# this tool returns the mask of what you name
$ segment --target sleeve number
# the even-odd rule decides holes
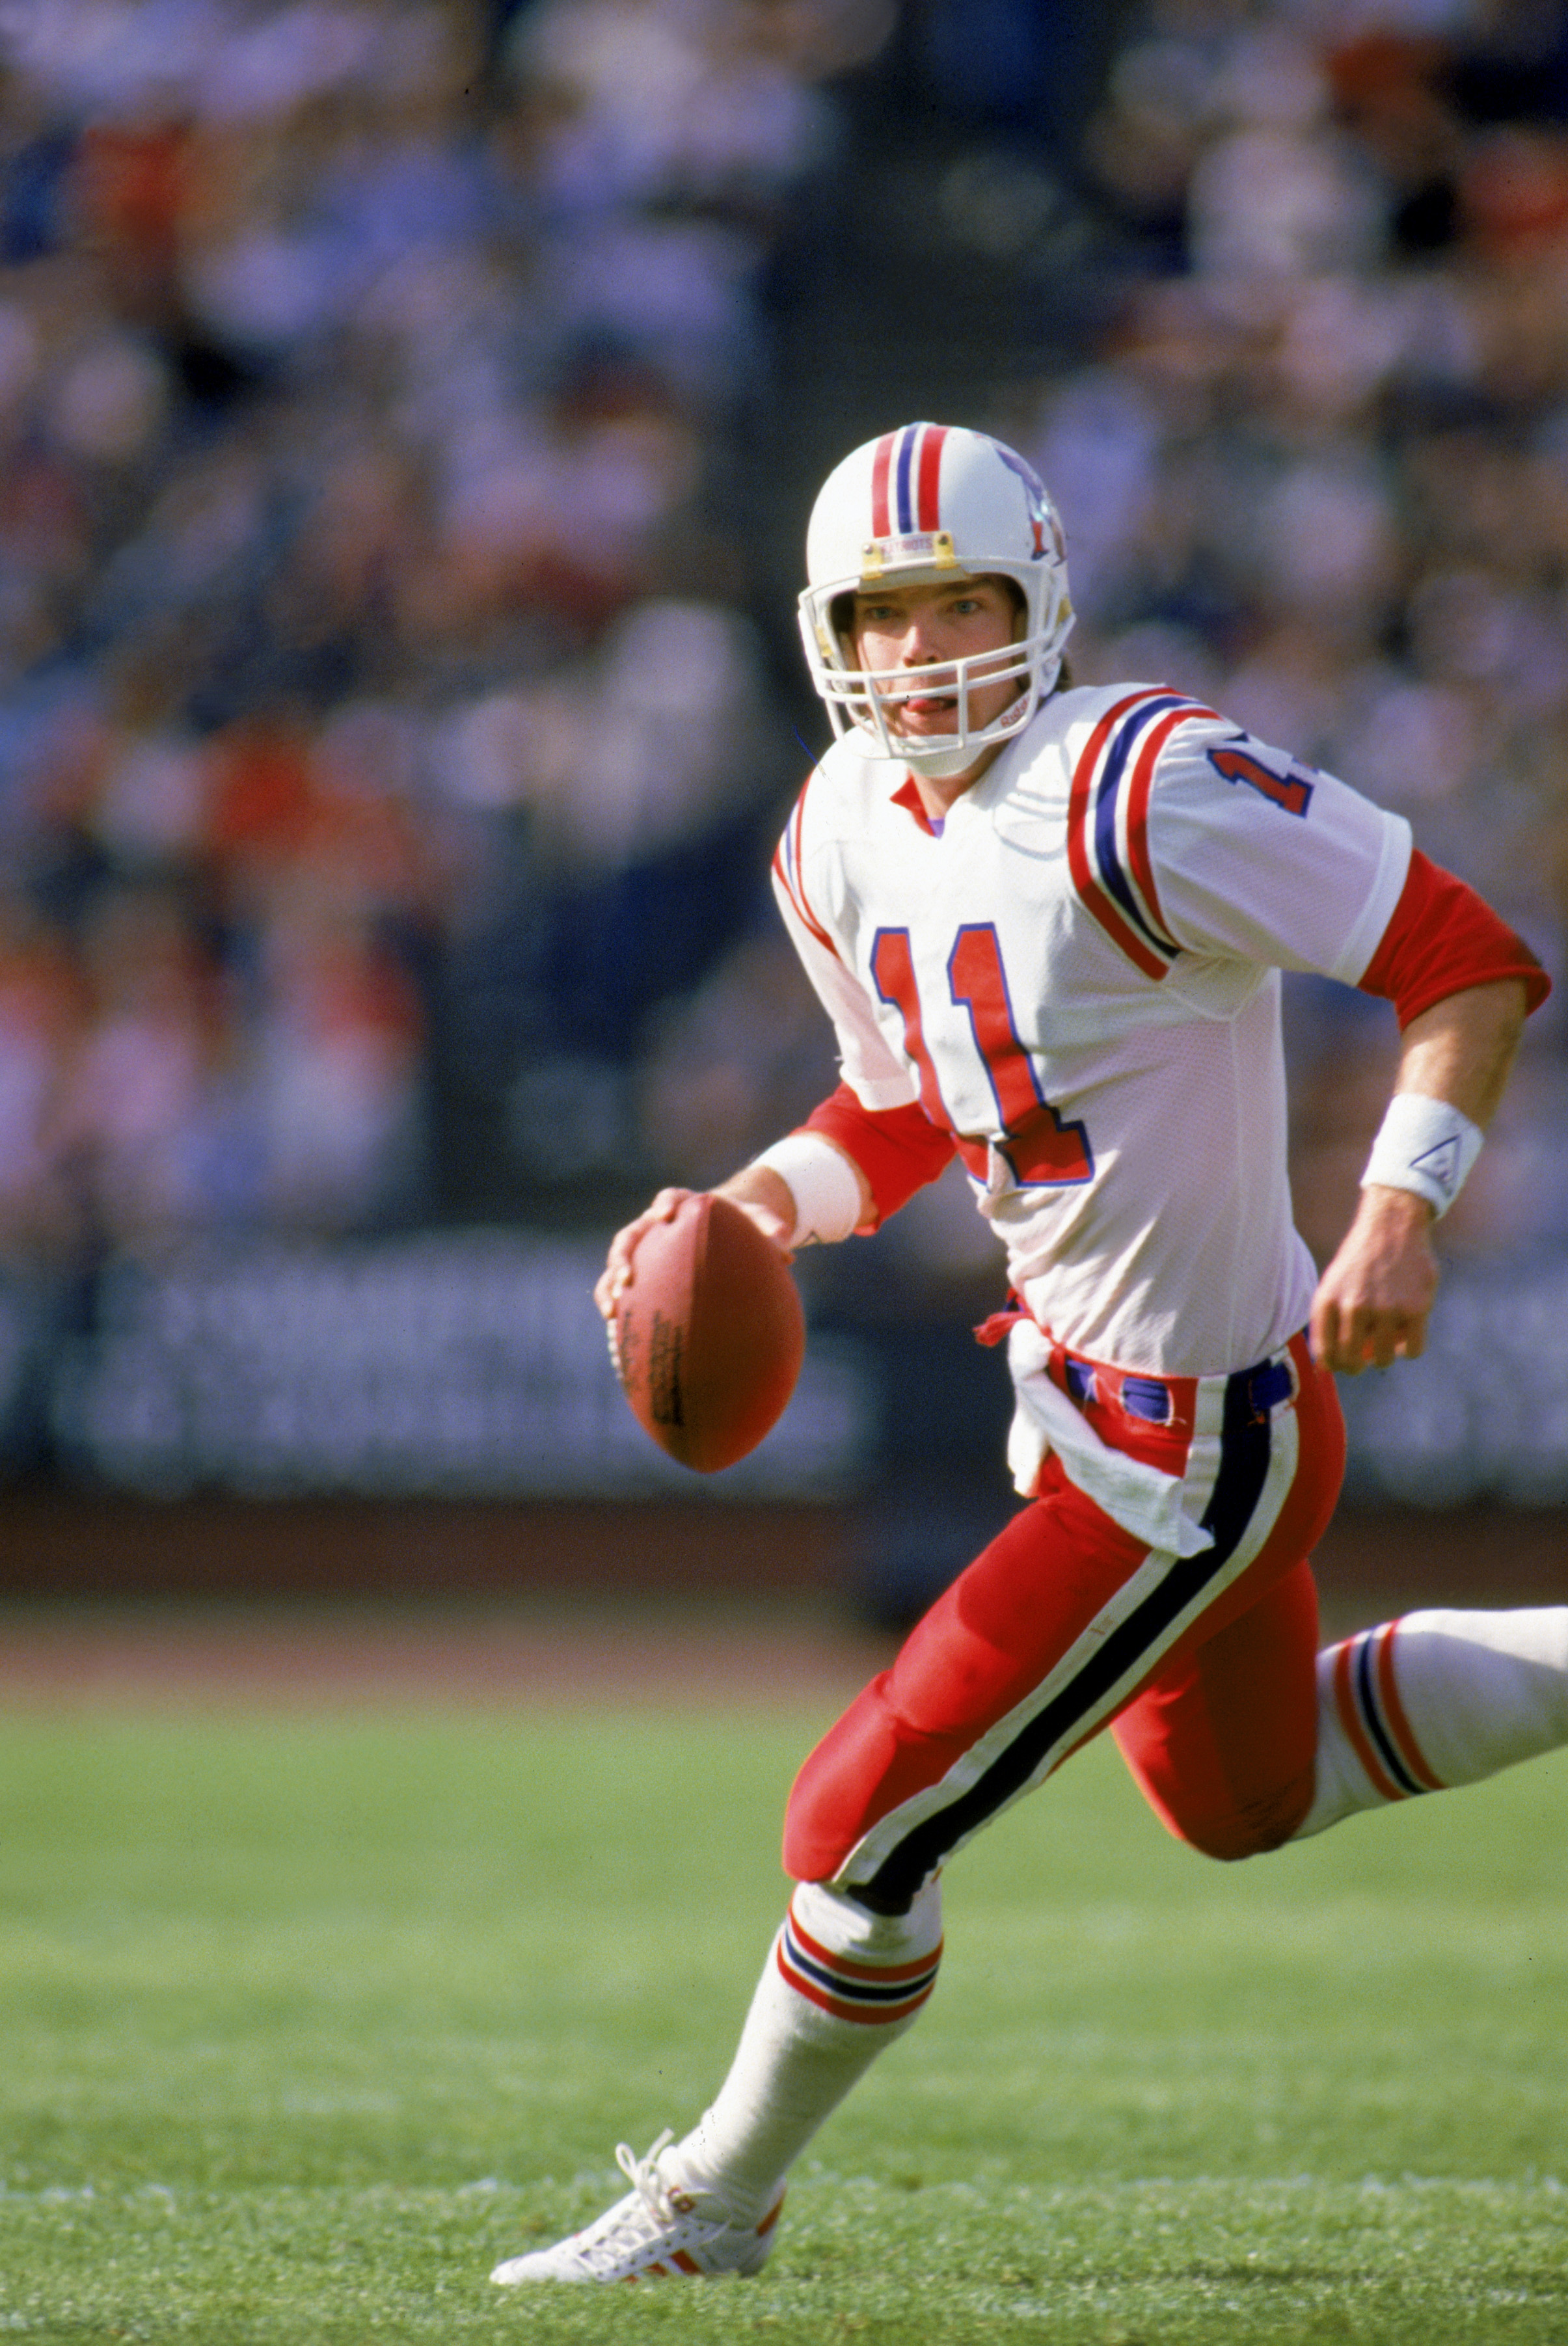
[[[957,932],[947,969],[951,1000],[967,1013],[975,1047],[986,1069],[1003,1136],[1001,1150],[1020,1186],[1080,1184],[1094,1178],[1094,1159],[1084,1123],[1063,1120],[1041,1092],[1033,1062],[1018,1036],[995,928],[989,923],[962,925]],[[901,1013],[907,1052],[916,1066],[922,1107],[934,1124],[955,1135],[960,1154],[971,1173],[984,1180],[989,1166],[985,1143],[958,1133],[946,1107],[927,1047],[908,931],[881,930],[873,942],[871,967],[879,995]]]
[[[1245,784],[1289,814],[1304,818],[1310,803],[1314,784],[1296,769],[1282,777],[1249,752],[1228,746],[1208,750],[1209,761],[1227,782]]]

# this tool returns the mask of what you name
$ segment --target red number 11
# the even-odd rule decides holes
[[[1002,1151],[1020,1186],[1078,1184],[1092,1179],[1095,1162],[1083,1122],[1064,1122],[1040,1091],[1033,1064],[1017,1034],[996,932],[990,923],[960,927],[947,965],[952,1004],[966,1009],[977,1050],[987,1070],[1006,1145]],[[927,1048],[908,931],[881,930],[874,941],[871,965],[880,996],[900,1010],[907,1049],[917,1066],[922,1105],[931,1119],[948,1131],[954,1131]],[[985,1146],[966,1136],[957,1136],[960,1153],[970,1170],[983,1179],[986,1169]]]

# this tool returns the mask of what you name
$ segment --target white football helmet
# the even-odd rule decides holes
[[[856,728],[867,756],[896,758],[934,779],[962,773],[987,748],[1017,736],[1056,680],[1072,620],[1061,523],[1042,481],[1027,461],[994,439],[974,431],[917,422],[858,447],[832,471],[812,507],[807,543],[808,586],[799,599],[801,629],[813,683],[827,704],[836,737]],[[935,671],[958,702],[953,734],[907,741],[889,727],[887,710],[932,690],[933,669],[863,669],[850,665],[854,647],[833,618],[837,599],[886,586],[943,585],[957,576],[995,574],[1015,583],[1024,601],[1022,634],[1009,652],[960,659]],[[971,729],[970,687],[1017,678],[1018,697],[987,726]]]

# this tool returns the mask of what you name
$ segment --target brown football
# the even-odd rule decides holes
[[[789,1265],[747,1214],[726,1198],[705,1193],[685,1200],[670,1221],[652,1227],[636,1245],[631,1280],[619,1296],[616,1331],[620,1379],[634,1413],[655,1441],[677,1462],[704,1474],[733,1464],[754,1449],[779,1417],[792,1393],[803,1358],[806,1329],[799,1293]]]

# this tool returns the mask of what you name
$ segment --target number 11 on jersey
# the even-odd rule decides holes
[[[1002,1149],[1020,1186],[1082,1184],[1094,1177],[1094,1160],[1084,1123],[1063,1120],[1041,1093],[1034,1067],[1016,1031],[996,929],[988,923],[959,927],[946,969],[952,1002],[967,1012],[974,1044],[987,1072],[1005,1143]],[[871,966],[879,994],[901,1012],[906,1049],[917,1066],[922,1107],[942,1129],[957,1131],[944,1102],[924,1038],[923,1023],[907,930],[881,930],[873,942]],[[959,1136],[959,1150],[970,1170],[983,1180],[986,1169],[985,1146],[969,1136]]]

